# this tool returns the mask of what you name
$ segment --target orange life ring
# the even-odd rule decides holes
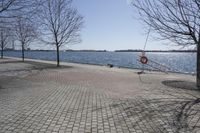
[[[140,61],[142,64],[147,64],[148,62],[148,58],[145,56],[141,56]]]

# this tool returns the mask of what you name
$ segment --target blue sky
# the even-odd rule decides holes
[[[85,21],[84,27],[81,33],[82,43],[78,44],[68,47],[71,49],[84,49],[107,50],[130,49],[143,49],[146,37],[145,29],[141,22],[136,19],[137,14],[129,4],[128,0],[74,0],[73,6],[84,16],[84,23]],[[154,50],[163,49],[173,49],[172,47],[161,44],[161,42],[151,41],[154,39],[149,39],[146,49],[156,49]]]

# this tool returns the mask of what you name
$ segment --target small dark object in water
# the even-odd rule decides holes
[[[107,66],[111,68],[115,66],[112,64],[107,64]]]

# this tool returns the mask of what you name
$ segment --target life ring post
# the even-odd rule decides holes
[[[148,58],[145,56],[141,56],[140,61],[142,64],[147,64],[148,62]]]

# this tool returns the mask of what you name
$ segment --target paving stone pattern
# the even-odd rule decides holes
[[[182,91],[174,91],[171,97],[171,93],[165,94],[165,97],[153,98],[149,95],[140,95],[129,98],[123,96],[119,97],[113,96],[100,86],[92,86],[89,81],[85,80],[81,82],[77,81],[77,84],[63,77],[68,76],[62,71],[51,70],[47,71],[44,70],[39,73],[30,75],[25,77],[17,77],[11,78],[5,77],[1,77],[1,81],[5,80],[9,80],[9,82],[1,83],[0,96],[0,133],[72,133],[150,133],[198,133],[200,130],[200,101],[198,97],[199,92],[195,92],[196,95],[191,95],[194,93],[184,94],[187,96],[183,97],[180,93]],[[187,90],[182,93],[188,92]]]

